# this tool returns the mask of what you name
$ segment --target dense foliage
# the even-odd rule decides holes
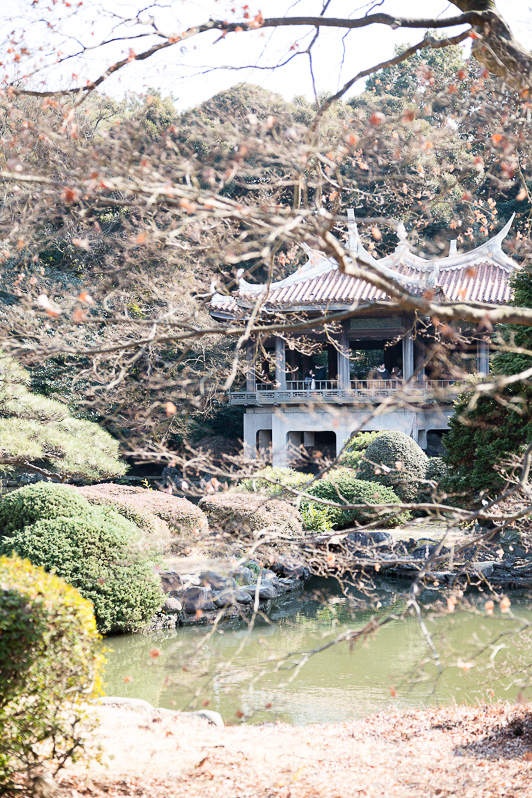
[[[325,507],[329,521],[333,527],[340,529],[353,525],[377,521],[381,525],[387,527],[396,525],[406,520],[409,514],[402,512],[394,512],[389,509],[375,510],[372,505],[399,503],[398,496],[392,489],[381,484],[356,478],[355,474],[350,468],[340,468],[330,471],[326,478],[320,479],[309,488],[306,493],[339,506],[329,506],[314,502],[303,501],[301,507],[304,520],[309,508],[313,508],[306,522],[312,525],[314,508],[320,509]],[[363,505],[352,509],[342,509],[342,505]]]
[[[352,468],[357,468],[368,446],[379,436],[380,432],[376,431],[370,432],[361,432],[351,438],[346,444],[339,457],[339,465]]]
[[[86,420],[73,417],[64,403],[33,393],[28,388],[30,375],[11,358],[0,353],[0,471],[9,473],[36,471],[57,478],[90,481],[123,475],[127,468],[118,455],[118,442],[96,424]]]
[[[19,489],[0,500],[0,517],[7,518],[12,508],[21,526],[0,532],[0,552],[6,554],[15,553],[30,560],[34,564],[56,573],[79,590],[82,595],[92,601],[99,630],[103,633],[134,631],[146,623],[162,605],[161,587],[150,560],[138,548],[140,529],[111,508],[93,507],[73,490],[63,486],[43,484]],[[32,497],[37,497],[35,510]],[[72,500],[69,506],[69,493]]]
[[[0,537],[6,536],[17,530],[34,523],[42,518],[52,519],[62,517],[75,517],[86,514],[88,508],[87,501],[76,493],[71,487],[52,483],[41,482],[25,486],[4,495],[0,498]]]
[[[0,557],[0,739],[0,791],[3,795],[19,776],[29,777],[45,764],[58,768],[74,755],[84,743],[78,727],[81,714],[81,701],[86,700],[98,687],[99,658],[98,636],[91,604],[60,578],[17,558]]]
[[[528,444],[532,443],[532,387],[529,378],[517,381],[501,390],[493,397],[482,396],[473,400],[472,392],[466,392],[458,397],[445,439],[446,461],[449,468],[449,474],[446,483],[448,489],[472,498],[481,491],[498,492],[506,485],[504,470],[510,473],[519,467],[519,458]],[[509,349],[516,348],[520,351],[500,351],[493,357],[492,364],[494,375],[517,375],[532,367],[532,327],[508,325],[501,329],[502,343]],[[513,277],[514,304],[532,308],[532,273],[524,268]]]
[[[404,433],[396,431],[387,431],[381,433],[368,447],[358,467],[357,476],[361,479],[374,481],[392,488],[402,501],[411,502],[416,500],[425,475],[428,462],[427,456],[415,441]]]
[[[277,496],[286,499],[290,499],[297,500],[297,491],[304,491],[305,487],[313,478],[312,476],[295,470],[288,467],[276,467],[268,466],[257,471],[254,475],[243,480],[239,484],[239,489],[251,492],[263,492],[271,496]]]

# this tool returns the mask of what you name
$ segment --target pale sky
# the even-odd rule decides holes
[[[210,18],[237,20],[245,5],[224,0],[164,0],[150,5],[144,0],[86,0],[80,7],[77,0],[58,0],[52,8],[52,0],[2,0],[0,9],[1,61],[8,66],[3,76],[12,77],[15,69],[21,76],[29,71],[29,57],[24,55],[15,66],[7,50],[12,46],[16,54],[24,45],[41,64],[52,65],[33,78],[35,87],[54,88],[74,81],[79,85],[96,78],[112,62],[128,54],[130,47],[137,53],[159,40],[155,35],[113,44],[57,66],[57,53],[74,53],[80,45],[93,46],[106,39],[149,32],[150,16],[164,33],[178,34],[191,25],[202,23]],[[301,54],[280,69],[270,69],[306,47],[313,32],[298,28],[289,30],[260,30],[255,33],[234,33],[221,40],[218,32],[196,36],[142,62],[133,61],[104,84],[103,90],[115,96],[154,89],[175,96],[178,108],[190,107],[237,82],[257,83],[290,99],[297,95],[313,96],[308,56]],[[313,67],[318,93],[329,93],[336,90],[359,71],[391,56],[396,45],[420,41],[423,30],[392,30],[385,26],[376,25],[344,35],[332,30],[321,31],[315,51]],[[330,0],[327,16],[362,16],[371,10],[412,17],[444,17],[459,13],[447,0],[382,0],[374,2]],[[247,0],[252,18],[259,10],[266,16],[320,14],[322,0]],[[525,0],[499,0],[498,6],[520,42],[530,48],[532,44],[532,3]],[[133,21],[139,9],[145,9],[138,18],[141,26]],[[252,64],[260,65],[260,69],[245,68]],[[354,91],[364,88],[361,81]]]

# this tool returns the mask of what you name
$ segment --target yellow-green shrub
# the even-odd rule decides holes
[[[28,777],[45,762],[56,771],[84,745],[79,728],[83,702],[97,691],[99,684],[99,668],[101,664],[96,626],[91,603],[60,578],[15,557],[0,557],[0,793],[4,793],[23,776]]]

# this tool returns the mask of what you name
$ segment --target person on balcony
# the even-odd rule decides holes
[[[371,370],[368,376],[368,379],[373,380],[390,380],[390,374],[386,367],[384,363]]]
[[[315,390],[316,386],[315,375],[312,369],[307,372],[304,378],[304,385],[306,390]]]

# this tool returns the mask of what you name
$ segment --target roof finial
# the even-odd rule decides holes
[[[354,256],[358,255],[360,244],[358,229],[355,219],[355,213],[353,208],[349,208],[347,211],[347,217],[348,221],[347,225],[348,233],[348,249],[351,255]]]
[[[449,241],[449,247],[448,256],[451,257],[457,254],[457,239],[453,239]]]
[[[407,244],[407,232],[405,226],[403,222],[399,222],[397,225],[396,231],[400,244]]]

